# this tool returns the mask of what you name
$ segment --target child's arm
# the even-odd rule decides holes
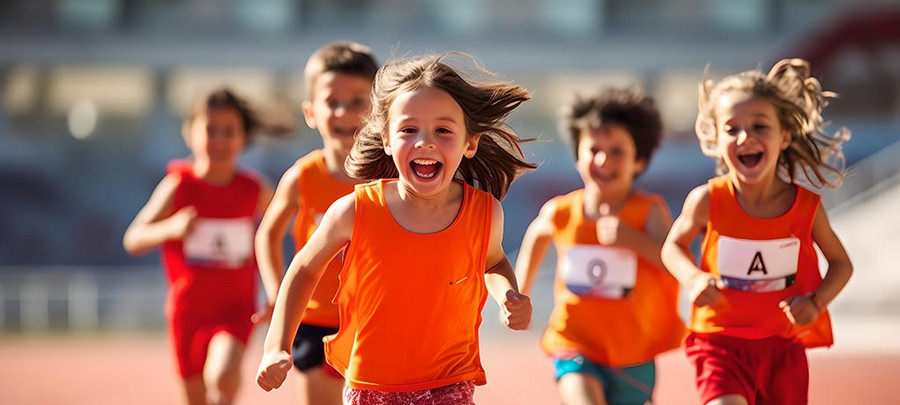
[[[709,218],[709,190],[706,184],[693,189],[686,198],[681,214],[674,222],[661,250],[661,260],[669,271],[681,284],[689,289],[689,300],[695,306],[716,305],[723,298],[716,280],[712,275],[699,269],[695,263],[690,250],[690,244],[705,228]]]
[[[625,247],[634,251],[641,257],[660,269],[664,268],[661,258],[661,249],[672,224],[672,216],[668,208],[660,204],[654,204],[649,213],[646,225],[646,233],[631,227],[621,222],[617,216],[609,215],[609,207],[604,204],[601,208],[601,217],[597,223],[597,232],[599,241],[605,245]]]
[[[494,199],[490,238],[486,260],[485,281],[488,290],[501,309],[500,315],[501,321],[511,329],[516,330],[524,330],[529,326],[532,312],[532,307],[529,297],[518,292],[516,277],[511,265],[502,249],[503,221],[503,211],[500,202]]]
[[[533,286],[534,280],[540,266],[545,256],[547,249],[552,241],[553,229],[552,220],[554,213],[553,205],[545,204],[542,208],[538,215],[529,226],[524,234],[517,258],[516,267],[516,277],[519,284],[521,285],[520,292],[528,294]]]
[[[185,207],[173,214],[172,209],[175,193],[180,181],[178,177],[170,174],[163,178],[153,192],[149,200],[138,213],[126,231],[123,240],[123,246],[128,253],[135,256],[144,254],[159,246],[168,240],[180,239],[189,233],[195,223],[197,216],[196,210],[192,206]]]
[[[266,391],[281,386],[291,367],[291,346],[302,316],[306,308],[309,299],[319,279],[330,261],[349,241],[352,233],[355,214],[355,196],[351,194],[337,200],[325,213],[321,223],[305,246],[295,255],[286,272],[282,284],[278,291],[270,325],[265,338],[263,356],[257,372],[257,383]]]
[[[299,169],[293,165],[282,177],[268,206],[265,211],[255,237],[255,248],[258,267],[268,303],[268,313],[274,304],[283,276],[284,265],[283,260],[284,255],[282,242],[291,219],[298,210],[298,202],[297,197],[298,189]],[[264,321],[267,314],[263,312],[254,320],[257,322]]]
[[[812,231],[812,238],[829,264],[824,278],[820,286],[815,292],[801,296],[796,296],[786,299],[781,305],[791,322],[801,326],[814,321],[819,316],[846,285],[852,275],[853,269],[848,255],[842,243],[832,228],[822,205],[820,204],[815,215]]]

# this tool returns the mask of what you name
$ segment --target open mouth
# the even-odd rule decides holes
[[[354,136],[358,129],[357,127],[342,128],[334,127],[332,130],[333,135],[341,137],[350,137]]]
[[[428,159],[416,159],[409,163],[411,168],[417,177],[424,179],[431,179],[439,172],[443,165],[443,164],[437,161]]]
[[[757,153],[749,154],[744,154],[738,155],[738,160],[745,166],[749,168],[755,167],[761,160],[763,156],[762,152]]]

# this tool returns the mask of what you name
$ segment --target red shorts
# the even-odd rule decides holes
[[[764,404],[806,404],[808,400],[809,372],[805,349],[801,344],[779,337],[774,337],[755,340],[738,338],[717,334],[702,334],[690,333],[685,342],[686,354],[695,367],[697,387],[703,404],[724,395],[735,394],[745,397],[749,405]]]
[[[227,333],[244,344],[248,342],[253,326],[250,317],[253,312],[237,311],[225,319],[205,319],[203,314],[184,313],[170,317],[169,330],[170,340],[173,346],[180,376],[184,379],[197,375],[201,375],[206,361],[209,344],[213,336],[221,332]]]

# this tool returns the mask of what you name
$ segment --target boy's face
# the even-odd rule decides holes
[[[363,118],[371,111],[370,96],[372,81],[366,78],[350,74],[334,72],[325,72],[314,80],[311,100],[304,101],[302,107],[306,123],[312,129],[318,130],[323,139],[324,148],[346,156],[352,147],[354,134],[362,127]]]
[[[594,184],[602,190],[612,193],[627,193],[631,186],[635,176],[643,170],[646,164],[645,160],[636,158],[636,147],[633,139],[629,132],[621,125],[605,125],[598,127],[582,128],[579,140],[577,155],[576,167],[585,184]]]

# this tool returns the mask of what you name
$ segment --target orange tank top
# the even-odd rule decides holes
[[[798,186],[795,199],[789,211],[776,218],[757,218],[746,213],[738,204],[733,184],[726,175],[709,180],[709,219],[702,247],[701,270],[712,273],[728,286],[722,291],[726,302],[715,307],[692,307],[691,330],[700,333],[718,333],[746,339],[757,339],[778,336],[795,340],[807,347],[830,346],[833,342],[830,318],[826,310],[815,322],[800,328],[793,326],[778,305],[785,298],[815,291],[822,281],[811,233],[820,198],[817,194]]]
[[[298,193],[298,209],[292,232],[296,248],[295,252],[300,250],[308,241],[317,227],[324,213],[331,204],[339,198],[353,192],[354,184],[342,182],[336,179],[329,173],[325,163],[324,155],[321,150],[314,150],[296,162],[299,166]],[[329,265],[316,286],[302,319],[302,323],[326,327],[337,327],[339,323],[337,306],[332,302],[338,287],[338,277],[342,264],[340,253]]]
[[[478,329],[481,323],[481,312],[487,296],[484,275],[491,224],[493,196],[465,184],[463,201],[457,217],[449,227],[436,233],[420,234],[407,231],[394,220],[384,200],[384,184],[397,179],[384,179],[357,186],[354,228],[346,251],[337,298],[340,315],[339,333],[325,338],[326,360],[341,373],[351,388],[387,391],[410,391],[430,389],[473,379],[478,386],[486,383],[485,374],[480,362]]]
[[[583,213],[584,190],[580,189],[550,201],[554,209],[553,223],[554,229],[553,237],[558,259],[554,290],[555,305],[542,340],[543,349],[551,356],[562,357],[578,353],[597,363],[614,367],[635,365],[652,360],[656,355],[679,346],[685,334],[685,326],[678,314],[678,282],[666,271],[647,262],[631,250],[600,245],[597,237],[596,222],[585,218]],[[628,198],[620,215],[620,221],[643,232],[652,206],[658,205],[668,210],[660,196],[635,191]]]

